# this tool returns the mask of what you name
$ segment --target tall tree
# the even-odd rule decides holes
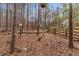
[[[47,18],[47,12],[48,6],[46,6],[45,11],[45,28],[46,26],[47,22],[46,24]]]
[[[15,32],[16,20],[16,3],[14,3],[14,10],[13,21],[12,34],[12,38],[11,45],[11,49],[10,53],[13,53],[14,52],[15,44]]]
[[[6,5],[6,31],[8,31],[8,2]]]
[[[21,12],[22,20],[21,18],[22,22],[22,32],[23,34],[24,25],[24,21],[25,23],[24,18],[25,20],[24,16],[25,6],[25,4],[22,4],[21,8]]]
[[[1,7],[1,3],[0,6],[0,28],[1,26],[1,14],[2,12]]]
[[[29,21],[29,4],[27,4],[27,29],[28,31]]]
[[[72,10],[72,5],[73,4],[69,3],[69,47],[71,50],[74,46],[73,45],[73,31],[72,18],[72,13],[73,15]]]
[[[37,25],[38,23],[37,30],[37,35],[39,35],[39,26],[40,14],[40,5],[38,3],[38,21]]]
[[[12,25],[12,9],[8,10],[10,11],[10,24],[9,22],[10,27],[10,31],[11,31]]]
[[[58,23],[60,22],[59,15],[59,7],[57,7],[57,11],[56,16],[57,14],[56,18],[57,16],[57,26],[61,25]]]

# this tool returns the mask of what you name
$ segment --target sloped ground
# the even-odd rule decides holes
[[[39,35],[39,39],[38,41],[38,36],[35,34],[22,34],[21,38],[18,33],[17,35],[16,33],[16,39],[15,48],[15,52],[13,54],[9,54],[10,47],[11,33],[10,35],[6,35],[6,33],[4,34],[0,34],[0,55],[8,55],[23,56],[58,56],[62,55],[60,56],[64,55],[66,56],[70,55],[68,56],[73,55],[79,55],[79,49],[77,48],[72,49],[74,50],[70,50],[68,47],[68,39],[63,38],[56,35],[55,36],[51,34],[45,33],[44,37],[43,39],[42,34]],[[76,43],[75,41],[74,45]]]

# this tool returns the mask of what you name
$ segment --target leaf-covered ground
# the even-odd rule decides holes
[[[60,37],[57,35],[53,36],[55,35],[48,33],[50,34],[46,33],[44,34],[44,38],[41,36],[43,36],[42,33],[38,36],[35,34],[22,34],[22,36],[19,36],[19,34],[16,34],[15,50],[16,51],[12,54],[9,54],[11,41],[11,34],[4,33],[0,33],[0,55],[8,55],[23,56],[61,56],[59,55],[64,56],[79,55],[79,51],[78,46],[79,42],[74,42],[75,47],[77,46],[77,48],[74,48],[71,50],[68,48],[68,39],[66,39],[62,37]]]

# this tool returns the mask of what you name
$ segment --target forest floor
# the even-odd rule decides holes
[[[57,35],[49,34],[51,33],[46,33],[44,34],[44,38],[41,36],[43,36],[41,32],[39,36],[38,36],[35,34],[27,34],[23,33],[20,37],[19,34],[16,34],[15,48],[15,52],[13,54],[9,54],[10,48],[11,38],[11,34],[4,33],[0,33],[0,55],[4,55],[2,56],[6,55],[11,56],[9,55],[20,56],[73,56],[71,55],[75,56],[79,55],[79,50],[78,46],[79,42],[74,42],[75,48],[72,49],[72,50],[68,48],[68,39],[61,37]],[[76,47],[77,45],[77,49]]]

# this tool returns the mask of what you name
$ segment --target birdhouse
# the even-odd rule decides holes
[[[21,27],[22,25],[20,22],[19,26]]]
[[[40,4],[42,8],[44,8],[48,5],[46,3],[42,3]]]

